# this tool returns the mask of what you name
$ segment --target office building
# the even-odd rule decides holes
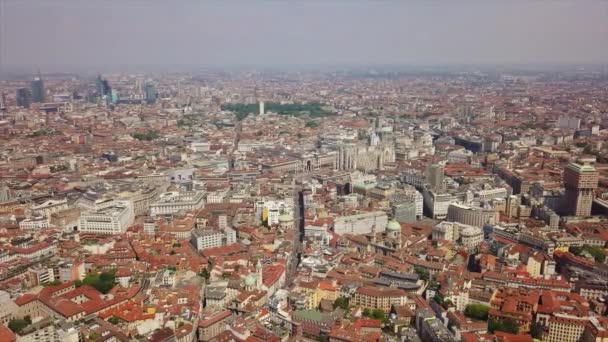
[[[147,103],[151,104],[155,103],[157,98],[157,94],[156,90],[154,86],[150,84],[146,84],[144,88],[144,91]]]
[[[368,234],[373,231],[378,232],[382,232],[385,230],[388,223],[388,216],[383,211],[376,211],[372,212],[367,212],[351,215],[335,217],[333,228],[335,233],[340,235],[347,234]]]
[[[561,116],[558,118],[558,122],[557,126],[562,129],[575,130],[580,129],[581,123],[581,119],[576,117],[565,116]]]
[[[29,108],[32,100],[32,98],[30,90],[26,88],[18,88],[16,92],[16,101],[18,106],[26,108]]]
[[[416,320],[416,328],[419,334],[423,341],[434,342],[452,342],[456,340],[445,325],[436,317],[432,311],[427,309],[417,311]]]
[[[402,223],[406,223],[413,222],[420,218],[417,214],[416,209],[416,202],[409,202],[411,203],[406,203],[392,204],[391,208],[393,217],[396,221]]]
[[[4,184],[0,184],[0,203],[6,202],[10,200],[12,196],[11,195],[10,189]]]
[[[403,191],[397,192],[390,196],[389,198],[394,219],[400,222],[411,222],[423,217],[423,198],[422,194],[412,187],[408,187]]]
[[[449,205],[455,200],[451,193],[437,193],[429,189],[425,189],[423,193],[423,198],[424,206],[428,216],[432,218],[441,220],[446,218],[447,216]]]
[[[120,234],[125,232],[128,226],[130,226],[133,222],[135,217],[132,206],[128,202],[124,201],[125,202],[116,202],[115,205],[94,211],[82,214],[80,220],[79,231],[83,232],[101,234]]]
[[[447,221],[456,222],[480,228],[487,224],[492,224],[496,223],[499,214],[494,210],[473,206],[469,206],[457,203],[451,203],[448,208]]]
[[[225,245],[232,244],[237,242],[236,231],[228,227],[224,231],[214,230],[196,230],[192,232],[191,237],[191,243],[198,251],[210,248],[223,246]]]
[[[40,76],[36,78],[31,82],[31,94],[32,102],[36,103],[40,103],[45,101],[45,91],[43,81],[41,77]]]
[[[579,159],[575,162],[571,163],[565,168],[563,176],[565,189],[566,189],[563,208],[564,214],[583,217],[590,216],[592,207],[595,189],[598,187],[599,173],[593,165],[595,157],[583,158]]]
[[[110,93],[110,97],[109,98],[111,103],[114,104],[118,103],[119,99],[119,95],[117,90],[115,89],[111,89]]]
[[[453,242],[460,242],[462,246],[466,247],[468,249],[473,249],[483,242],[483,232],[481,228],[471,226],[454,222],[450,222],[444,221],[434,226],[432,233],[432,240],[435,241],[443,240]]]
[[[518,217],[518,210],[520,206],[521,202],[521,200],[519,196],[513,195],[511,195],[506,198],[505,213],[505,215],[510,218],[511,217]]]
[[[97,79],[97,83],[96,83],[98,95],[101,97],[108,95],[111,95],[111,88],[108,81],[104,79],[103,79],[102,75],[99,75]]]
[[[429,186],[433,191],[437,193],[441,193],[445,191],[444,174],[444,169],[443,165],[439,164],[430,164],[426,170],[426,181]]]
[[[8,104],[7,106],[6,93],[4,92],[0,92],[0,111],[4,111],[7,110]]]
[[[204,208],[204,192],[189,191],[187,192],[169,192],[161,194],[158,200],[150,205],[150,216],[167,215],[175,214],[181,211],[189,211]]]

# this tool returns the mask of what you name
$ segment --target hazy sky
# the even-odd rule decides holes
[[[274,65],[449,64],[608,63],[608,0],[510,0],[378,1],[336,0],[280,1],[128,0],[0,0],[3,4],[0,22],[4,68],[17,66],[58,70],[94,66],[116,67],[122,66],[181,65],[219,66],[240,65]]]

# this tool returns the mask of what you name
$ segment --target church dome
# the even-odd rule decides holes
[[[392,220],[388,222],[386,229],[389,231],[401,231],[401,227],[400,223],[394,220]]]
[[[245,286],[251,287],[251,286],[255,285],[256,281],[255,277],[251,274],[249,274],[245,279]]]
[[[287,214],[283,214],[278,217],[279,222],[291,222],[293,219],[293,217]]]

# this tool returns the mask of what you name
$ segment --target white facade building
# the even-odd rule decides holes
[[[210,150],[211,144],[208,142],[204,142],[200,141],[198,142],[193,142],[190,144],[190,148],[191,148],[193,152],[209,152]]]
[[[32,210],[36,213],[42,216],[50,217],[54,213],[66,210],[69,208],[66,198],[61,200],[48,200],[41,204],[32,207]]]
[[[502,187],[497,188],[480,190],[477,192],[478,199],[483,202],[488,202],[495,199],[503,199],[507,197],[508,193],[507,189],[503,187]]]
[[[107,234],[121,234],[125,232],[128,226],[129,226],[133,223],[135,215],[132,207],[129,202],[117,202],[116,205],[95,211],[81,214],[79,226],[79,231],[88,233]]]
[[[477,227],[468,226],[464,228],[460,231],[460,241],[463,246],[468,249],[473,249],[480,245],[483,241],[484,237],[482,229]]]
[[[265,199],[255,202],[254,209],[256,216],[259,220],[263,220],[266,216],[269,227],[270,226],[279,224],[279,217],[283,214],[293,216],[293,198],[288,198],[284,199],[278,200],[275,199],[271,200]]]
[[[426,188],[423,194],[424,204],[428,211],[431,218],[436,219],[444,219],[447,217],[448,209],[451,203],[455,201],[452,195],[448,193],[440,194],[434,192]]]
[[[432,238],[434,241],[441,240],[445,240],[453,242],[460,242],[465,247],[469,249],[475,248],[483,242],[483,230],[480,228],[454,222],[450,222],[444,221],[434,226],[432,233]]]
[[[375,211],[373,212],[366,212],[353,215],[336,217],[334,221],[333,229],[336,234],[368,234],[373,231],[380,232],[384,231],[388,222],[388,217],[386,213],[382,211]]]
[[[50,221],[47,217],[43,216],[39,216],[37,217],[33,217],[25,219],[19,222],[19,228],[22,230],[37,230],[46,229],[50,227]]]
[[[204,193],[199,191],[190,191],[188,192],[167,192],[160,195],[158,200],[150,205],[150,212],[151,216],[166,215],[174,214],[183,211],[197,210],[203,208],[204,208]]]
[[[196,230],[192,232],[191,237],[191,242],[194,247],[199,251],[204,249],[223,246],[228,244],[232,244],[237,242],[237,235],[235,230],[229,227],[227,227],[224,231],[210,230]]]
[[[230,190],[229,188],[224,188],[226,189],[223,189],[211,192],[208,192],[206,196],[206,203],[224,203],[228,197]]]

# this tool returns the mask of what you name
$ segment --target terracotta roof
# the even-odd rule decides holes
[[[199,327],[205,328],[210,326],[214,324],[231,316],[232,315],[230,311],[228,310],[224,310],[226,311],[222,311],[218,312],[211,316],[206,318],[207,319],[201,319],[198,324]]]
[[[8,328],[3,325],[0,324],[0,341],[7,342],[15,342],[16,340],[16,335]]]

